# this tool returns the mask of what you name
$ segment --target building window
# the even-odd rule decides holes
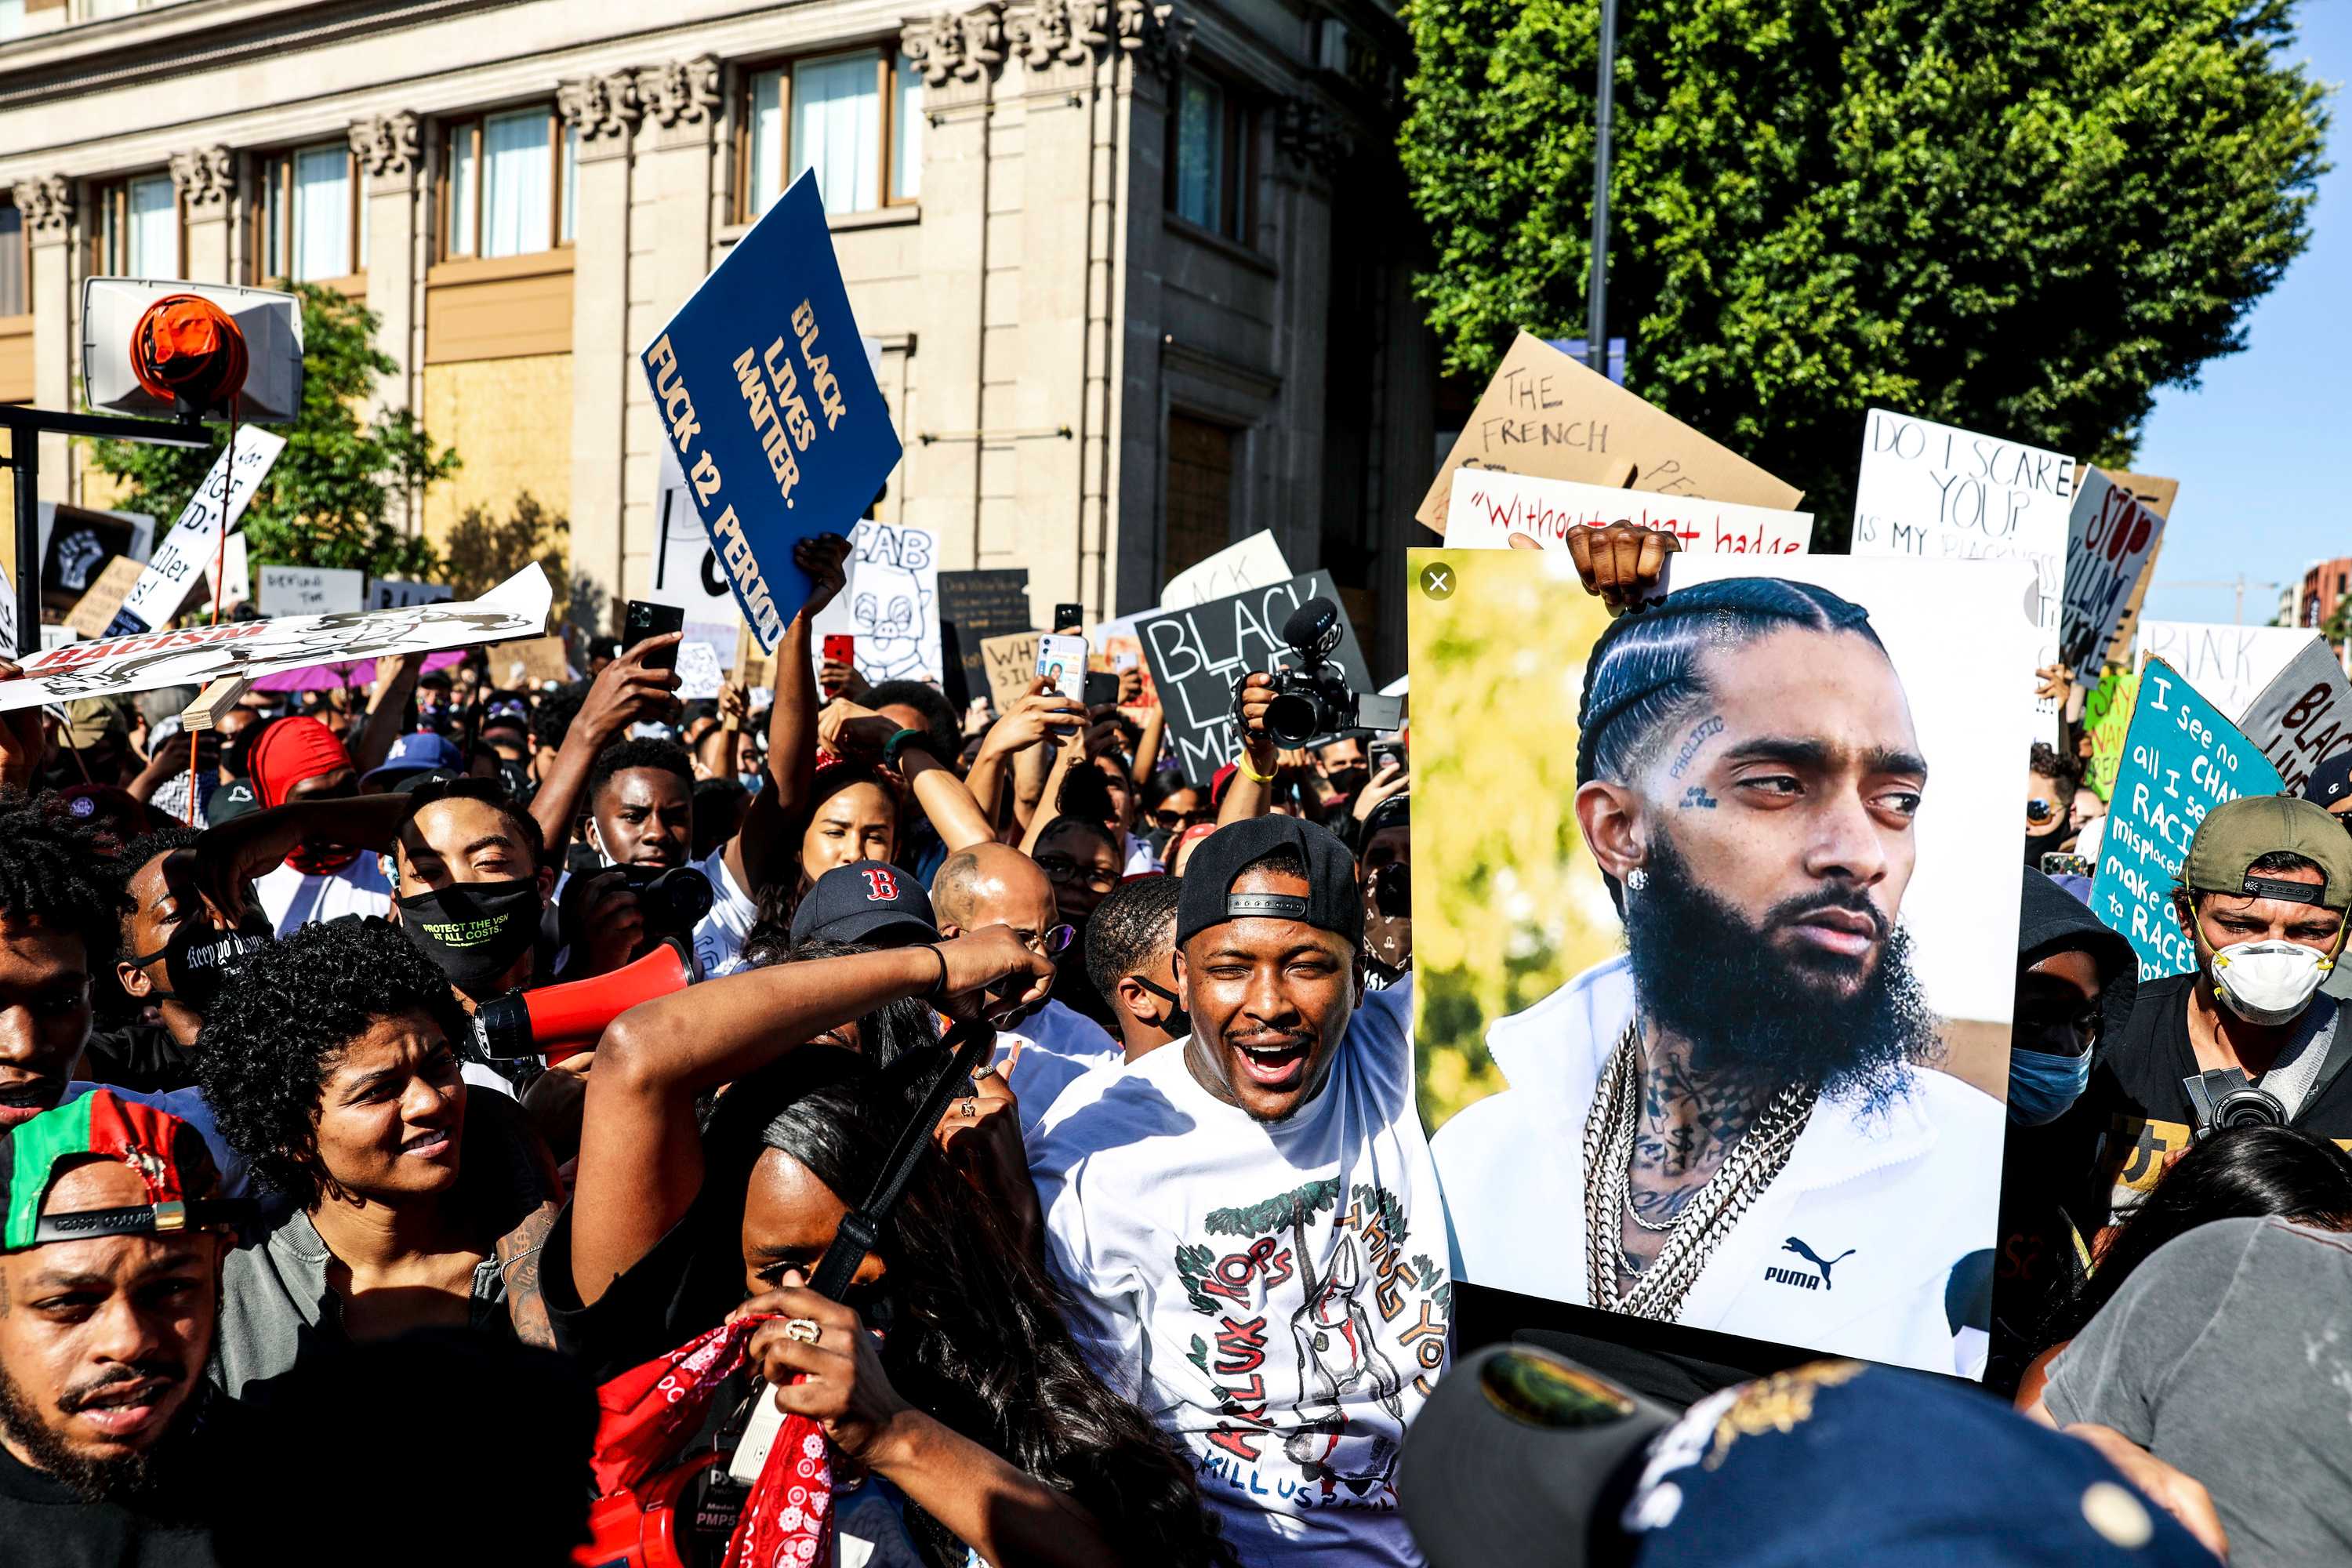
[[[21,212],[11,203],[0,202],[0,318],[20,315],[28,312],[28,253]]]
[[[449,123],[445,129],[442,163],[441,253],[444,258],[500,258],[541,252],[572,241],[576,142],[551,108],[534,108]]]
[[[365,264],[365,206],[362,179],[348,144],[337,142],[297,149],[259,159],[256,184],[254,262],[256,281],[313,281],[344,278],[363,270]]]
[[[99,187],[94,194],[99,216],[93,239],[92,270],[95,274],[154,279],[179,279],[184,272],[183,221],[176,187],[169,175],[160,174],[114,182]]]
[[[1233,493],[1236,458],[1235,430],[1171,410],[1168,416],[1166,442],[1166,520],[1161,575],[1163,581],[1233,542]]]
[[[1170,205],[1180,218],[1233,240],[1250,243],[1251,118],[1239,95],[1213,79],[1192,73],[1182,79],[1171,132],[1173,144],[1169,161]]]
[[[825,208],[834,214],[865,211],[917,199],[919,192],[922,116],[920,75],[904,58],[868,50],[807,59],[754,73],[748,79],[740,166],[745,172],[740,210],[746,220],[758,217],[803,172],[814,169]]]

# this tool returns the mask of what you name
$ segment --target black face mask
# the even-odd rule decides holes
[[[162,957],[170,990],[157,990],[151,994],[157,1000],[171,1000],[200,1016],[208,1016],[223,986],[252,952],[274,939],[268,931],[221,931],[199,921],[184,921],[167,940],[165,947],[142,955],[132,954],[128,962],[142,969]]]
[[[2040,869],[2043,853],[2056,851],[2072,830],[2070,826],[2063,817],[2051,828],[2042,833],[2029,833],[2024,836],[2024,864]]]
[[[1139,986],[1170,1005],[1170,1011],[1165,1018],[1156,1021],[1156,1026],[1181,1041],[1192,1033],[1192,1024],[1188,1011],[1181,1006],[1180,995],[1139,974],[1131,976]]]
[[[510,798],[518,802],[528,801],[533,793],[527,763],[502,759],[499,764],[499,775],[505,785]]]
[[[402,929],[461,992],[478,1000],[491,994],[536,939],[543,901],[534,879],[515,879],[491,882],[455,883],[444,889],[398,899]]]
[[[1326,777],[1329,785],[1339,795],[1352,797],[1367,786],[1371,776],[1370,767],[1359,764],[1350,764],[1333,769]]]

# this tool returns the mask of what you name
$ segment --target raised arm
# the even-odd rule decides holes
[[[812,579],[810,594],[781,637],[773,661],[774,698],[770,712],[767,767],[771,784],[753,796],[739,835],[726,846],[727,868],[744,889],[755,890],[776,875],[779,847],[789,852],[804,828],[813,802],[818,708],[812,646],[814,618],[843,590],[848,542],[839,535],[820,535],[794,545],[794,561]]]
[[[1278,763],[1276,737],[1265,728],[1265,716],[1275,694],[1271,677],[1261,672],[1246,676],[1240,701],[1241,748],[1236,759],[1237,767],[1217,815],[1218,826],[1266,815],[1272,802],[1270,790]]]
[[[1014,762],[1034,750],[1046,736],[1079,727],[1084,721],[1084,710],[1077,700],[1050,689],[1043,678],[1032,681],[1025,695],[1015,701],[984,738],[966,784],[987,820],[994,823],[1005,775]]]
[[[530,808],[546,840],[547,864],[560,866],[597,754],[631,723],[666,712],[678,683],[674,669],[653,668],[645,662],[648,654],[683,642],[682,634],[671,633],[646,639],[613,660],[595,679]]]
[[[1006,927],[993,926],[932,945],[776,965],[715,979],[630,1009],[611,1023],[601,1038],[586,1091],[573,1207],[572,1268],[581,1302],[589,1305],[685,1216],[701,1186],[705,1168],[695,1106],[698,1094],[751,1074],[821,1033],[905,996],[965,996],[1012,976],[1027,977],[1022,1005],[1041,1002],[1052,984],[1053,964],[1025,949]]]
[[[1084,730],[1070,734],[1057,744],[1052,765],[1037,802],[1032,810],[1019,847],[1024,854],[1034,855],[1035,847],[1044,831],[1058,813],[1060,791],[1072,768],[1079,764],[1087,756],[1087,742]]]
[[[1156,697],[1141,710],[1140,735],[1135,752],[1130,773],[1131,781],[1139,789],[1150,780],[1155,769],[1163,744],[1166,716],[1163,705]]]
[[[425,655],[421,651],[400,656],[385,655],[375,660],[376,676],[366,711],[365,721],[352,757],[355,770],[362,774],[383,763],[398,736],[411,694],[421,673]]]
[[[385,794],[320,800],[299,801],[243,816],[206,830],[192,848],[175,852],[178,863],[167,871],[167,879],[184,870],[198,892],[224,915],[233,918],[244,906],[248,883],[274,868],[302,843],[327,843],[367,850],[387,850],[413,811],[413,798],[405,794]]]

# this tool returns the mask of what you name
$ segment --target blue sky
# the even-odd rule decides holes
[[[2160,391],[2134,463],[2137,471],[2175,477],[2181,486],[2144,614],[2153,619],[2230,621],[2232,590],[2184,585],[2193,581],[2249,578],[2244,619],[2263,625],[2275,610],[2276,591],[2252,584],[2297,579],[2309,561],[2352,552],[2352,506],[2345,488],[2352,473],[2352,92],[2332,97],[2329,157],[2337,166],[2319,183],[2309,247],[2249,317],[2244,352],[2209,363],[2198,388]],[[2333,87],[2352,80],[2352,5],[2340,0],[2305,0],[2300,7],[2301,48],[2312,75]]]

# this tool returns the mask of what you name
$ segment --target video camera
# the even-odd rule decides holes
[[[2288,1115],[2281,1100],[2253,1084],[2242,1068],[2215,1068],[2183,1079],[2183,1087],[2190,1101],[2195,1118],[2194,1138],[2200,1141],[2215,1132],[2246,1127],[2287,1124]]]
[[[647,931],[666,934],[689,935],[712,907],[714,896],[709,879],[698,867],[683,866],[666,868],[624,864],[618,868],[635,894]]]
[[[1345,626],[1338,605],[1318,596],[1299,606],[1286,621],[1281,637],[1299,663],[1296,668],[1278,665],[1271,673],[1276,695],[1265,716],[1267,730],[1285,746],[1302,746],[1316,738],[1351,730],[1394,731],[1403,724],[1402,700],[1356,692],[1349,684],[1345,670],[1329,658],[1341,642]],[[1236,684],[1234,701],[1238,715],[1243,685]]]

